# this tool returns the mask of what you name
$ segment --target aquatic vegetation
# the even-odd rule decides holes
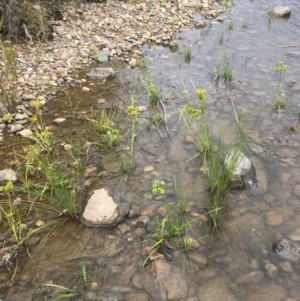
[[[217,225],[217,220],[221,213],[224,207],[227,193],[230,189],[232,175],[239,163],[238,159],[245,146],[247,139],[244,135],[237,135],[232,137],[230,141],[225,142],[222,136],[218,137],[218,139],[213,137],[211,129],[208,122],[207,110],[201,110],[201,114],[193,115],[190,114],[185,105],[181,111],[181,117],[183,118],[186,127],[192,136],[195,144],[199,150],[202,161],[202,165],[201,169],[207,180],[210,193],[209,213],[212,219],[214,225]],[[196,93],[199,98],[205,100],[205,109],[206,107],[206,90],[199,90],[194,87]],[[224,163],[224,158],[230,151],[234,150],[233,161],[232,159],[229,165]],[[241,120],[237,119],[237,123],[239,131],[242,132]],[[191,100],[188,93],[187,101],[189,106],[191,105]],[[235,114],[235,117],[237,117],[233,101],[232,103]],[[215,141],[218,141],[217,145]]]
[[[192,57],[192,53],[191,48],[188,44],[181,52],[181,54],[182,54],[184,58],[186,63],[189,63]]]
[[[278,75],[278,82],[277,87],[275,90],[273,87],[273,91],[275,100],[275,104],[276,110],[277,108],[280,113],[280,110],[284,108],[287,104],[287,100],[288,101],[284,96],[284,94],[282,90],[282,87],[284,80],[283,76],[287,69],[287,67],[282,58],[276,65],[274,68],[275,74]],[[267,76],[269,80],[270,82],[271,80],[267,72]]]
[[[150,80],[150,82],[147,86],[148,91],[150,96],[150,105],[152,105],[152,106],[157,104],[159,97],[159,93],[160,89],[159,88],[157,85],[158,84],[152,83]]]
[[[234,23],[231,19],[228,24],[228,30],[231,31],[233,30]]]
[[[144,59],[140,59],[142,60],[139,60],[138,64],[141,69],[146,69],[147,67],[147,61]]]
[[[153,182],[152,189],[152,194],[155,195],[159,195],[157,194],[163,195],[165,192],[164,188],[165,184],[165,182],[163,181],[156,180]]]
[[[219,45],[223,45],[224,43],[224,34],[223,31],[219,37],[218,42]]]
[[[243,21],[242,26],[243,30],[244,29],[248,28],[249,25],[248,24],[246,21]]]
[[[87,271],[86,266],[84,260],[81,265],[81,270],[82,278],[85,285],[88,281],[87,278]]]
[[[227,58],[223,58],[222,60],[212,72],[211,70],[211,76],[212,80],[218,83],[220,79],[223,79],[226,84],[228,82],[231,83],[233,79],[233,67],[230,66],[229,59]]]

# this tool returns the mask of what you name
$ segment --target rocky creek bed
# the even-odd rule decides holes
[[[98,229],[89,228],[74,220],[67,220],[44,241],[47,231],[31,239],[26,246],[31,253],[37,245],[42,245],[25,266],[20,263],[21,270],[12,288],[7,280],[10,272],[2,268],[1,278],[4,300],[48,300],[62,294],[75,294],[69,300],[233,300],[257,301],[262,300],[298,300],[298,244],[289,241],[299,241],[298,211],[299,187],[298,175],[299,157],[298,97],[297,75],[292,67],[299,63],[298,52],[293,49],[287,51],[285,59],[291,73],[282,87],[294,97],[286,110],[282,110],[279,115],[274,106],[265,72],[276,65],[282,54],[273,54],[282,41],[269,27],[271,42],[264,45],[268,50],[260,47],[268,36],[268,13],[276,3],[237,1],[232,13],[207,21],[210,31],[192,30],[174,35],[176,31],[196,25],[190,11],[179,22],[175,4],[154,4],[131,4],[108,1],[108,4],[92,4],[94,12],[85,6],[70,9],[70,17],[77,15],[76,23],[68,22],[68,12],[63,20],[57,23],[55,41],[41,50],[32,44],[27,46],[32,52],[53,59],[37,60],[39,68],[20,61],[26,73],[20,83],[19,91],[23,101],[18,118],[27,128],[26,104],[38,98],[48,101],[45,120],[51,125],[54,117],[65,117],[54,99],[70,84],[80,88],[74,96],[75,102],[84,97],[88,107],[101,99],[107,104],[118,100],[114,93],[100,92],[106,84],[129,98],[122,88],[122,77],[141,76],[142,72],[137,61],[147,58],[149,73],[161,75],[161,95],[167,107],[170,136],[163,139],[155,126],[150,127],[150,131],[142,131],[137,138],[135,159],[138,165],[128,181],[115,162],[93,157],[93,149],[90,154],[91,165],[84,174],[85,185],[97,186],[91,197],[101,192],[110,197],[109,190],[103,192],[103,184],[107,184],[114,189],[113,197],[122,207],[118,225],[112,228]],[[235,120],[229,98],[234,100],[237,110],[246,116],[247,133],[251,137],[247,154],[256,170],[257,182],[253,189],[232,191],[228,199],[228,212],[219,234],[212,240],[211,225],[205,211],[208,196],[205,172],[198,161],[190,160],[198,153],[185,128],[178,123],[178,110],[183,98],[182,77],[208,89],[212,122],[217,132],[224,127],[229,135]],[[167,203],[176,206],[176,188],[181,199],[189,198],[185,217],[198,219],[193,223],[188,238],[189,248],[186,253],[176,237],[166,242],[172,251],[167,254],[160,249],[146,261],[145,247],[153,244],[150,235],[158,217],[162,223],[168,209],[162,197],[151,197],[151,185],[155,179],[164,179]],[[82,68],[87,73],[95,62],[94,55],[98,61],[95,65],[106,66],[106,57],[124,61],[125,69],[119,71],[120,76],[99,86],[83,77],[78,78],[73,68]],[[220,85],[216,88],[204,68],[211,70],[220,53],[241,55],[233,67],[238,77],[233,86]],[[88,130],[84,121],[64,118],[51,126],[57,134],[73,136],[85,143]],[[239,43],[246,31],[227,33],[229,17],[237,24],[250,14],[248,40]],[[271,23],[280,34],[287,27],[291,36],[296,31],[293,17],[300,9],[298,3],[293,3],[291,19]],[[192,40],[193,59],[189,65],[178,54],[170,52],[169,47],[187,45]],[[114,24],[109,17],[93,22],[97,8],[105,14],[107,8],[115,6],[121,12],[115,19],[120,21]],[[135,24],[143,24],[148,30],[141,32],[141,38],[132,28],[130,15],[134,10],[144,12],[133,20]],[[5,149],[10,149],[12,125],[3,124],[3,143],[8,143]],[[124,26],[130,40],[118,40],[117,34]],[[216,47],[216,41],[225,30],[226,45]],[[159,28],[157,21],[164,14],[167,24],[171,18],[173,23]],[[108,25],[102,35],[95,35],[99,22]],[[139,43],[156,41],[156,46],[142,48]],[[144,106],[149,95],[138,93]],[[204,10],[204,15],[209,19],[217,13]],[[42,73],[48,84],[37,75],[45,67]],[[203,27],[202,17],[196,23],[197,27]],[[87,273],[87,282],[83,276],[83,265]],[[260,57],[263,51],[269,53],[268,57]],[[195,50],[201,37],[202,47]],[[33,57],[25,60],[37,64]],[[35,223],[35,227],[41,226],[39,218]],[[12,160],[7,151],[4,158]],[[59,69],[69,74],[61,76]],[[125,151],[129,140],[122,145]],[[144,116],[151,110],[147,106]],[[109,200],[114,210],[117,206]],[[253,119],[260,121],[253,126]],[[27,256],[25,251],[22,256],[26,260]],[[286,236],[287,240],[276,240]],[[123,25],[128,21],[128,29]],[[78,110],[84,112],[84,106]],[[66,46],[74,42],[74,46]]]

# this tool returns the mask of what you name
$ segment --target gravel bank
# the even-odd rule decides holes
[[[63,11],[63,19],[58,21],[52,21],[54,32],[54,39],[46,43],[37,43],[33,42],[26,44],[14,46],[18,53],[17,73],[18,91],[20,102],[33,100],[39,98],[46,101],[56,98],[58,91],[81,84],[78,78],[78,71],[83,70],[88,71],[90,65],[96,62],[104,66],[109,60],[120,60],[128,63],[128,68],[134,68],[142,56],[141,48],[143,44],[148,43],[162,44],[167,47],[176,47],[177,43],[173,38],[175,33],[193,27],[205,27],[205,21],[196,22],[194,18],[195,13],[200,13],[205,18],[209,18],[215,14],[212,10],[213,3],[209,3],[205,0],[196,3],[192,1],[180,2],[179,11],[175,3],[155,0],[150,2],[136,3],[129,3],[113,0],[108,0],[108,3],[90,3],[66,6]]]

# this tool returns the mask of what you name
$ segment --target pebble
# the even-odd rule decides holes
[[[150,219],[148,216],[141,216],[139,217],[138,217],[136,221],[134,223],[136,227],[144,227],[149,223]]]
[[[271,263],[267,263],[265,266],[266,274],[269,278],[274,279],[277,277],[278,273],[278,269],[275,265]]]
[[[10,127],[11,132],[14,132],[12,133],[19,131],[23,129],[23,126],[20,124],[13,124],[11,128]]]
[[[53,120],[53,124],[58,125],[62,125],[66,123],[67,121],[67,119],[65,118],[57,118]]]
[[[154,170],[154,167],[152,166],[145,166],[143,169],[144,172],[149,172]]]
[[[29,129],[25,129],[20,131],[17,133],[23,137],[30,138],[34,137],[33,136],[33,134],[31,130]]]

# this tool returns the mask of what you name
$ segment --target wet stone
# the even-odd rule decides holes
[[[128,231],[130,230],[130,226],[129,226],[125,224],[122,224],[118,225],[118,230],[123,234],[124,234]]]
[[[274,17],[279,18],[289,17],[291,13],[291,11],[289,7],[285,6],[280,6],[273,8],[270,14]]]
[[[25,129],[20,131],[19,130],[18,134],[23,137],[30,138],[34,135],[33,134],[31,130],[29,129]]]
[[[253,271],[255,272],[251,272],[243,276],[238,278],[237,281],[238,283],[243,284],[250,284],[261,283],[263,280],[264,276],[263,272],[259,271]]]
[[[242,152],[238,153],[233,151],[226,156],[225,160],[225,164],[229,166],[233,164],[236,167],[233,173],[232,172],[231,181],[234,183],[243,183],[247,187],[251,187],[256,183],[255,170],[253,165],[249,158],[244,154]]]
[[[138,217],[134,224],[135,224],[136,227],[144,227],[150,222],[150,218],[147,216],[141,216],[139,217]]]
[[[57,118],[53,120],[53,124],[58,125],[64,125],[67,121],[67,119],[65,118]]]
[[[111,195],[111,192],[109,188],[102,188],[100,189],[94,190],[91,196],[88,200],[82,216],[81,221],[85,226],[98,227],[109,227],[114,226],[124,220],[128,213],[124,208],[123,208],[116,202],[114,200]]]
[[[111,68],[109,67],[105,68],[101,68],[97,67],[98,68],[92,68],[90,72],[89,74],[88,72],[88,77],[91,79],[106,79],[114,76],[115,75],[115,71]]]
[[[141,281],[145,289],[153,299],[157,301],[174,300],[182,301],[186,299],[187,291],[187,285],[184,276],[179,268],[166,261],[164,258],[161,258],[152,262],[143,269],[141,277]]]
[[[274,264],[268,263],[265,266],[266,274],[269,278],[274,279],[277,277],[278,273],[278,269]]]
[[[288,260],[294,262],[298,261],[300,258],[300,246],[297,244],[287,239],[283,238],[282,238],[277,241],[277,242],[273,244],[272,249],[280,258],[284,260]]]
[[[10,128],[11,132],[14,132],[12,133],[19,131],[23,129],[23,126],[20,124],[16,124],[12,125],[12,127]]]

